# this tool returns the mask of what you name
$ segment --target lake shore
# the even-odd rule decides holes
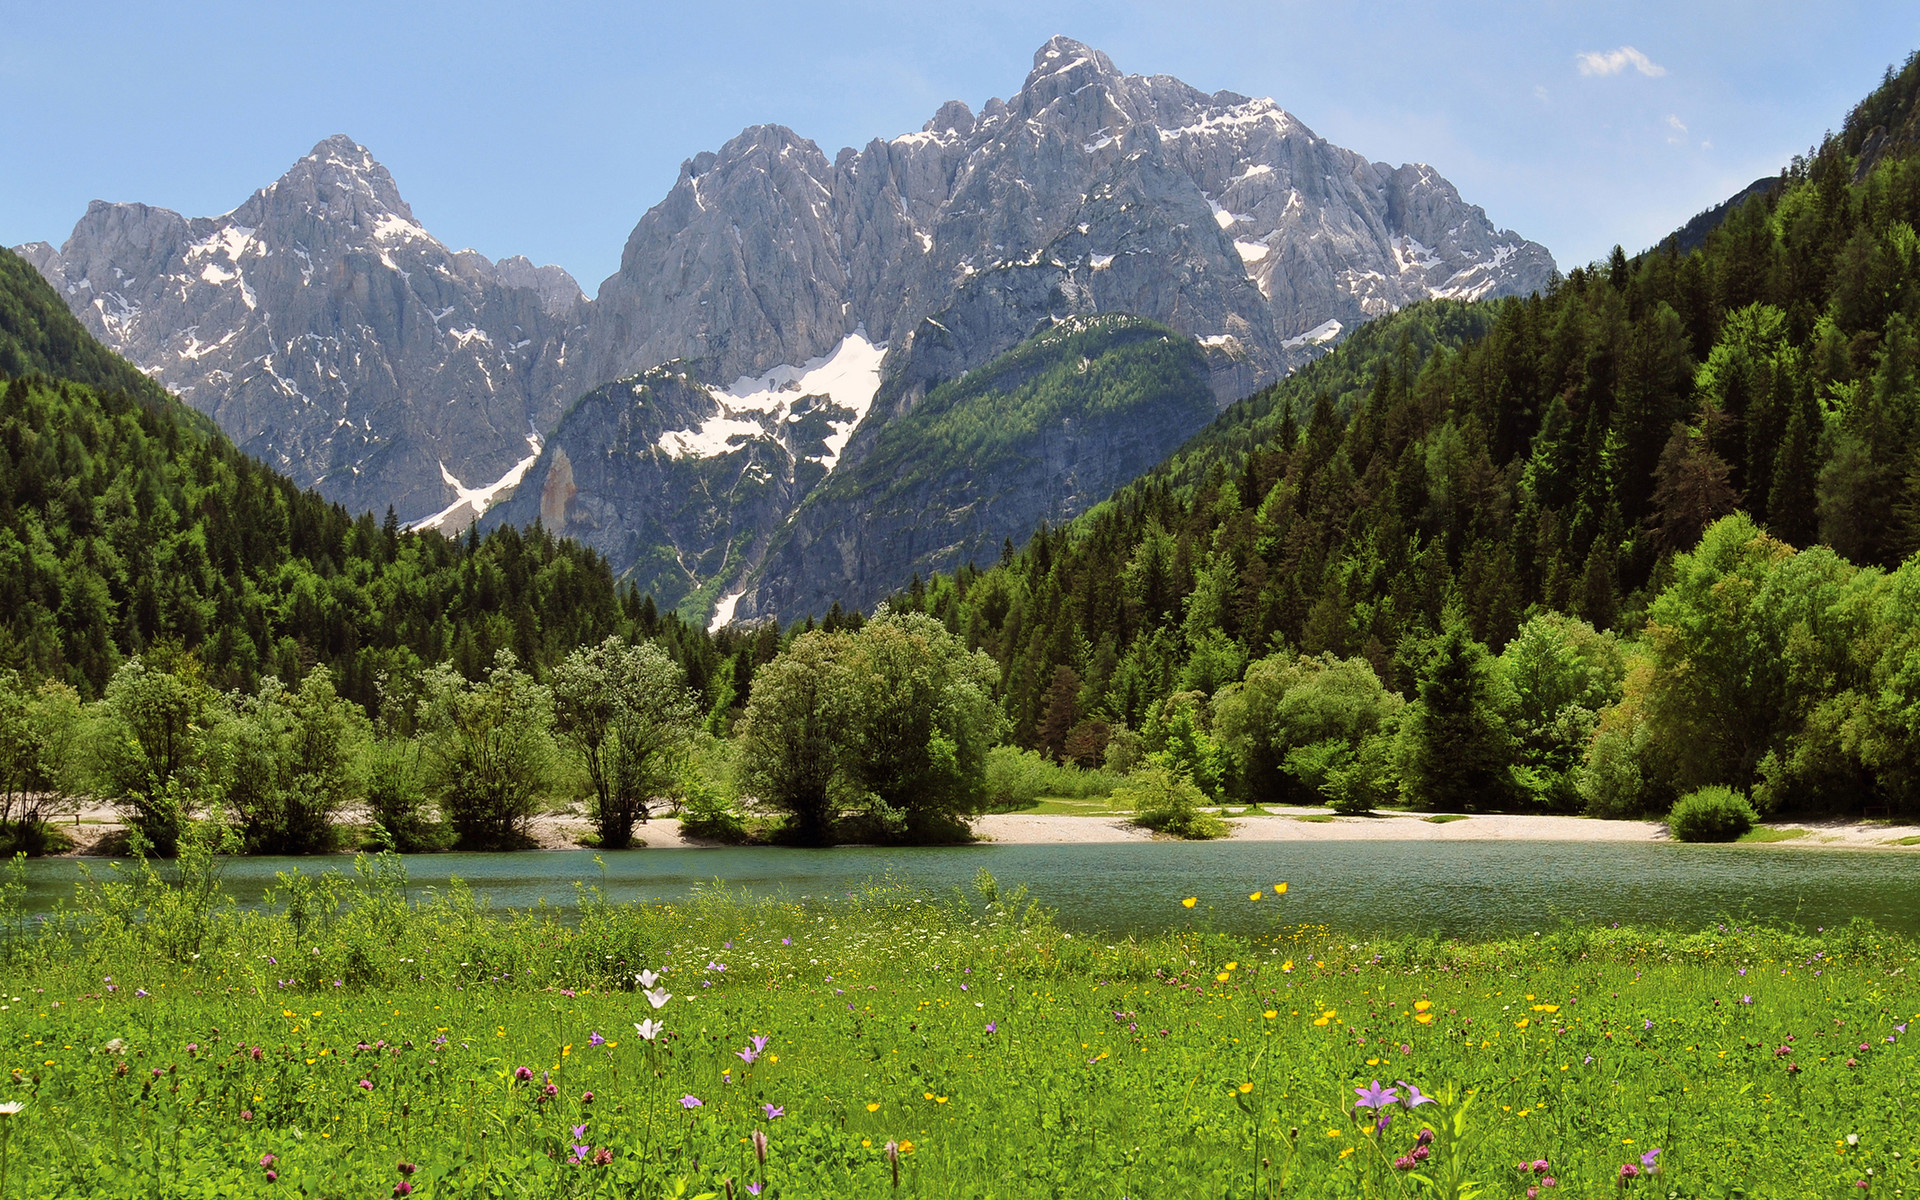
[[[1603,820],[1573,816],[1481,814],[1435,823],[1421,814],[1396,812],[1364,816],[1341,816],[1324,809],[1270,809],[1270,815],[1229,817],[1229,840],[1281,842],[1369,841],[1449,841],[1661,842],[1671,840],[1663,822],[1633,820]],[[1125,816],[1105,814],[992,813],[976,818],[972,826],[979,843],[1005,845],[1103,844],[1153,841],[1160,836],[1131,824]],[[1773,822],[1768,829],[1805,831],[1782,840],[1754,844],[1790,847],[1920,850],[1920,845],[1900,846],[1900,838],[1920,837],[1920,826],[1832,822]],[[543,849],[577,849],[589,826],[578,816],[549,814],[535,820],[535,835]],[[678,820],[660,817],[635,831],[650,849],[702,848],[714,844],[682,836]]]
[[[1475,814],[1436,822],[1419,813],[1386,812],[1365,816],[1341,816],[1323,808],[1273,808],[1263,815],[1229,816],[1229,840],[1261,842],[1436,841],[1661,842],[1671,840],[1664,822],[1637,820],[1605,820],[1574,816],[1507,814]],[[1105,844],[1152,841],[1161,836],[1131,824],[1125,815],[1101,812],[1091,803],[1085,813],[990,813],[974,819],[973,828],[978,843],[1005,845]],[[1787,847],[1920,850],[1920,825],[1833,820],[1768,822],[1764,827],[1787,836],[1754,844]],[[65,857],[124,853],[123,826],[112,808],[90,806],[81,812],[81,823],[56,822],[75,842]],[[593,827],[581,812],[556,812],[537,815],[531,829],[537,850],[581,850]],[[636,839],[651,849],[709,849],[720,844],[683,835],[678,819],[662,816],[636,828]]]

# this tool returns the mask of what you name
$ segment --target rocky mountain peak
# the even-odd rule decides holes
[[[451,251],[419,225],[388,170],[351,137],[325,138],[277,179],[222,216],[189,218],[149,205],[94,203],[61,249],[36,252],[32,259],[91,329],[194,406],[210,413],[243,448],[296,479],[358,509],[395,508],[405,520],[428,518],[471,495],[490,495],[530,452],[528,437],[558,417],[551,361],[562,356],[567,317],[580,305],[579,288],[559,269],[510,264],[505,272],[477,251]]]
[[[1273,100],[1199,90],[1167,75],[1124,75],[1103,52],[1059,36],[1042,45],[1012,98],[945,102],[920,129],[832,155],[785,125],[757,125],[686,159],[674,184],[632,227],[617,270],[590,301],[560,268],[448,249],[417,222],[389,172],[353,138],[332,136],[228,215],[199,219],[141,205],[93,205],[64,246],[24,248],[95,332],[215,418],[248,450],[354,508],[395,507],[403,519],[453,528],[521,488],[490,520],[533,520],[589,541],[664,601],[790,615],[830,577],[847,603],[864,603],[923,558],[855,548],[849,528],[881,520],[876,499],[843,482],[812,500],[827,478],[853,479],[881,436],[937,390],[1050,331],[1093,318],[1145,319],[1160,337],[1190,338],[1214,404],[1224,405],[1305,362],[1360,323],[1420,299],[1522,293],[1547,284],[1554,267],[1544,248],[1496,227],[1429,166],[1380,164],[1324,141]],[[979,464],[952,462],[954,518],[991,543],[1024,533],[1024,480],[972,476]],[[1073,476],[1067,508],[1124,481],[1113,474],[1170,449],[1196,428],[1186,407],[1178,418],[1140,424],[1143,440]],[[1046,433],[1049,463],[1070,465],[1087,446],[1074,423]],[[955,530],[904,511],[887,519],[940,547],[960,546]]]
[[[280,179],[255,196],[262,198],[274,197],[284,191],[301,202],[312,203],[335,209],[342,207],[357,216],[376,219],[387,214],[413,224],[415,218],[389,171],[363,146],[344,134],[336,134],[316,144],[308,155],[296,161]]]

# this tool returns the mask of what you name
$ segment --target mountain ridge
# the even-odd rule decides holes
[[[1067,38],[1050,39],[1011,99],[945,103],[920,131],[828,155],[784,125],[759,125],[686,160],[673,188],[634,225],[617,270],[590,299],[560,269],[448,249],[415,221],[390,173],[350,137],[327,138],[283,177],[220,218],[188,218],[142,205],[93,205],[63,247],[22,247],[92,331],[221,423],[245,448],[354,508],[396,507],[404,520],[456,530],[554,466],[545,450],[580,397],[664,367],[688,377],[660,434],[692,459],[706,429],[738,406],[721,393],[846,352],[884,351],[879,380],[862,400],[838,393],[841,448],[809,454],[829,471],[857,460],[878,430],[936,387],[1004,354],[1060,320],[1119,312],[1162,323],[1202,347],[1217,408],[1298,367],[1367,319],[1434,295],[1522,294],[1546,285],[1555,271],[1545,248],[1496,227],[1428,166],[1378,164],[1324,141],[1272,101],[1196,90],[1168,76],[1123,75],[1103,53]],[[689,592],[737,586],[759,563],[722,556],[729,579],[690,575]],[[791,509],[764,515],[752,540],[763,545]],[[797,506],[813,469],[791,461]],[[635,546],[622,571],[659,546]]]

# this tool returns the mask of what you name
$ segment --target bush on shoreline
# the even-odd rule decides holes
[[[1718,785],[1699,789],[1677,800],[1667,819],[1670,831],[1677,840],[1688,842],[1733,841],[1752,830],[1758,820],[1758,815],[1746,799],[1730,788]]]

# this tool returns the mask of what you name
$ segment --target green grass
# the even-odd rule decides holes
[[[1332,823],[1336,818],[1330,814],[1306,814],[1304,815],[1296,815],[1293,819],[1297,821],[1311,823]]]
[[[1734,840],[1740,843],[1774,843],[1795,840],[1808,836],[1810,831],[1802,828],[1777,828],[1765,826],[1757,826]]]
[[[1920,845],[1920,835],[1914,835],[1910,836],[1906,836],[1896,839],[1892,839],[1893,844],[1905,846]]]
[[[1428,823],[1441,824],[1470,819],[1464,814],[1455,814],[1441,813],[1427,816],[1421,819]]]
[[[1124,810],[1115,807],[1109,797],[1076,798],[1043,796],[1016,810],[1024,814],[1087,816],[1124,815]]]
[[[1690,935],[1577,927],[1510,942],[1368,941],[1288,921],[1288,900],[1265,899],[1274,930],[1249,940],[1209,932],[1207,911],[1166,896],[1167,933],[1129,941],[1076,935],[993,883],[943,901],[882,885],[827,905],[746,902],[716,890],[678,906],[606,906],[587,891],[576,913],[495,914],[458,886],[409,908],[394,869],[372,865],[349,887],[294,881],[295,921],[208,905],[152,881],[87,897],[77,915],[35,932],[11,920],[0,1090],[25,1107],[0,1125],[0,1173],[8,1196],[169,1196],[390,1196],[409,1163],[414,1196],[693,1197],[765,1181],[770,1196],[798,1197],[1419,1195],[1391,1165],[1425,1125],[1439,1131],[1422,1175],[1481,1181],[1490,1197],[1522,1194],[1512,1163],[1546,1158],[1563,1197],[1614,1195],[1620,1166],[1659,1146],[1657,1195],[1848,1196],[1870,1166],[1880,1189],[1911,1188],[1917,1127],[1894,1098],[1920,1068],[1907,1037],[1914,947],[1858,925],[1820,937],[1745,928]],[[1405,1112],[1379,1135],[1354,1089],[1406,1079],[1442,1102]],[[635,988],[641,969],[663,970],[658,1007]],[[118,920],[137,901],[150,921]]]

